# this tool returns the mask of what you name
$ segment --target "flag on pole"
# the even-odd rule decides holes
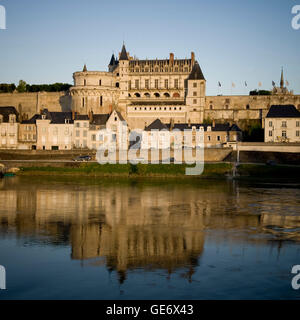
[[[272,86],[275,87],[275,85],[276,85],[274,81],[272,81]]]
[[[286,86],[289,86],[289,82],[287,80],[286,82]]]
[[[232,82],[232,87],[235,88],[236,86],[234,82]]]
[[[260,83],[259,81],[258,86],[261,87],[262,85],[261,81]]]
[[[218,82],[218,86],[221,87],[222,86],[220,82]]]

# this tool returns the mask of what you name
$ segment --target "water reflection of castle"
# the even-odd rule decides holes
[[[248,194],[239,194],[229,185],[197,187],[167,184],[164,187],[138,184],[78,185],[66,184],[57,185],[29,184],[28,183],[16,180],[4,180],[0,182],[0,237],[6,232],[16,233],[18,237],[29,237],[39,241],[46,241],[55,244],[63,244],[70,243],[72,248],[71,259],[85,259],[105,257],[107,268],[118,271],[121,280],[125,278],[127,270],[141,267],[153,269],[158,268],[167,270],[170,274],[176,268],[186,268],[188,278],[192,275],[195,267],[204,247],[204,229],[245,228],[251,227],[258,228],[271,225],[285,226],[289,224],[290,216],[276,215],[266,207],[261,211],[263,215],[249,214]],[[300,226],[300,218],[293,217],[293,227]]]

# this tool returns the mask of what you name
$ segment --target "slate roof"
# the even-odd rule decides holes
[[[296,109],[294,105],[272,105],[266,117],[267,118],[300,118],[300,112]]]
[[[16,115],[16,119],[18,122],[18,118],[19,114],[15,107],[11,106],[3,106],[5,107],[0,107],[0,113],[3,117],[3,122],[9,122],[9,116],[10,114],[14,114]]]
[[[112,72],[118,67],[119,63],[120,62],[116,59],[114,54],[112,54],[112,55],[108,68],[109,66],[109,71]]]
[[[49,123],[54,124],[65,124],[65,120],[68,119],[70,124],[74,123],[73,119],[72,118],[72,112],[49,112],[48,109],[44,109],[41,116],[40,114],[38,119],[42,119],[42,115],[46,115],[46,119],[52,121]]]
[[[119,60],[129,60],[128,57],[125,46],[125,44],[123,44],[122,49]]]
[[[125,121],[125,120],[122,115],[119,111],[115,110],[120,120],[121,121]]]
[[[204,124],[192,124],[184,123],[182,124],[174,124],[173,127],[173,131],[174,129],[183,131],[184,130],[191,130],[193,126],[194,127],[198,130],[202,127],[203,127],[205,132],[208,129],[206,128],[211,127],[211,131],[217,131],[222,132],[226,131],[226,132],[231,130],[232,126],[229,125],[231,124],[215,124],[215,126]],[[170,128],[170,124],[168,124],[169,129]]]
[[[155,64],[153,65],[162,64],[170,65],[170,59],[144,59],[140,60],[138,59],[134,59],[129,61],[129,65],[131,66],[140,65],[148,65]],[[189,65],[192,63],[192,59],[174,59],[174,65],[179,66],[183,65],[182,66],[186,64]]]
[[[93,119],[91,123],[93,125],[105,125],[107,121],[109,118],[110,114],[93,114]]]
[[[188,80],[205,80],[204,76],[200,67],[197,61],[196,61],[190,74],[188,78]]]
[[[89,120],[89,116],[87,115],[80,115],[76,113],[75,116],[75,120],[80,120],[84,121],[85,120]]]
[[[234,131],[239,132],[243,131],[235,124],[233,124],[230,129],[229,131]]]
[[[113,53],[110,61],[109,66],[113,66],[115,63],[115,57]]]
[[[35,124],[36,122],[36,120],[40,118],[40,115],[39,114],[35,114],[33,117],[27,120],[24,120],[20,123],[25,124]]]
[[[164,124],[159,120],[161,119],[156,119],[155,121],[150,124],[150,125],[145,128],[145,131],[158,130],[169,130],[168,126]]]
[[[172,130],[178,130],[182,131],[187,130],[191,130],[194,126],[198,131],[202,126],[204,129],[204,131],[207,131],[208,127],[211,127],[211,131],[218,132],[241,131],[241,129],[236,125],[235,124],[231,125],[228,123],[223,124],[219,123],[215,124],[215,126],[210,125],[206,124],[193,124],[193,123],[189,125],[188,123],[175,123],[173,126]],[[171,126],[171,124],[164,124],[158,119],[155,120],[155,121],[151,123],[148,127],[145,128],[145,131],[158,130],[170,130]]]

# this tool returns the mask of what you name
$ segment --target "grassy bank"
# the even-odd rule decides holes
[[[172,164],[168,165],[159,164],[155,165],[149,164],[148,165],[144,164],[133,165],[129,164],[107,164],[103,165],[95,164],[83,163],[72,166],[50,167],[52,166],[42,167],[26,167],[22,168],[18,175],[37,176],[45,175],[80,176],[93,177],[91,176],[104,177],[171,177],[190,178],[192,177],[185,174],[186,167],[195,167],[192,166]],[[243,164],[239,166],[237,179],[267,179],[272,180],[285,179],[300,180],[300,166],[273,166],[250,164]],[[193,177],[198,178],[219,178],[223,179],[232,174],[233,164],[225,163],[211,164],[205,164],[203,175]]]
[[[168,165],[156,164],[158,165],[150,164],[139,164],[135,165],[127,164],[107,164],[103,165],[83,163],[78,166],[71,166],[53,167],[49,166],[45,167],[23,167],[19,173],[19,175],[63,175],[106,176],[140,177],[153,177],[157,176],[162,177],[186,177],[185,171],[187,167],[194,167],[181,164],[172,164]],[[223,177],[232,171],[232,164],[221,163],[219,164],[209,164],[205,165],[205,169],[202,175],[204,177]]]

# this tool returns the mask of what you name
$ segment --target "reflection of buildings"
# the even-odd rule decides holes
[[[0,181],[0,236],[7,232],[16,233],[18,238],[30,238],[37,242],[57,245],[70,243],[72,247],[71,259],[86,259],[104,257],[108,268],[119,273],[121,282],[125,279],[127,270],[139,268],[164,269],[170,273],[176,268],[187,268],[187,277],[191,277],[198,260],[204,248],[204,230],[241,229],[259,229],[270,225],[288,228],[300,227],[300,217],[285,215],[285,204],[277,204],[275,211],[270,205],[270,195],[260,195],[261,208],[251,208],[251,203],[256,203],[257,199],[246,192],[236,192],[232,185],[224,183],[201,186],[192,186],[185,184],[146,185],[141,183],[108,184],[103,181],[97,185],[64,183],[51,185],[51,180],[44,184],[28,182],[26,177]]]

